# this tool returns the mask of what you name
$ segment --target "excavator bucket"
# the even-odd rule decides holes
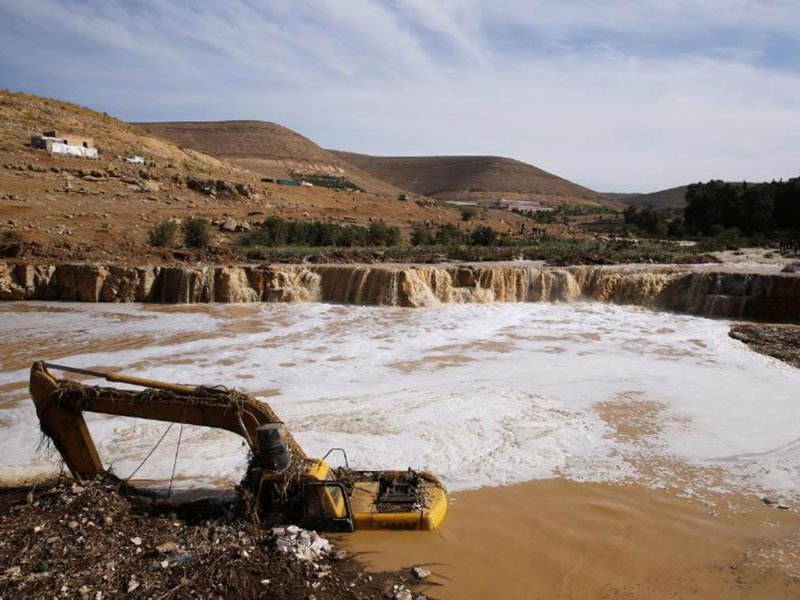
[[[102,464],[81,412],[62,406],[58,398],[59,382],[46,368],[42,362],[35,362],[31,369],[29,389],[39,417],[41,430],[52,442],[63,458],[71,473],[76,479],[93,478],[102,473]]]

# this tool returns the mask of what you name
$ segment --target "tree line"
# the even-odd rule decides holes
[[[738,228],[744,235],[769,234],[778,229],[800,229],[800,178],[761,184],[731,183],[715,180],[709,182],[690,185],[686,194],[687,205],[684,210],[684,222],[690,232],[703,235],[713,235],[721,229]]]
[[[241,241],[244,246],[296,246],[313,247],[330,246],[343,247],[394,246],[400,242],[400,232],[399,228],[378,222],[371,224],[367,227],[358,225],[345,225],[329,222],[301,220],[289,220],[274,216],[265,220],[256,230],[244,235]]]
[[[686,204],[681,215],[649,207],[628,206],[623,212],[626,226],[634,230],[657,237],[716,236],[732,234],[748,236],[773,234],[776,230],[800,230],[800,177],[784,181],[775,181],[768,183],[733,183],[717,180],[689,185],[685,196]]]

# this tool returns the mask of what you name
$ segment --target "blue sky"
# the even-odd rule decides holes
[[[287,125],[326,147],[378,154],[494,154],[514,157],[601,191],[649,191],[710,178],[762,180],[800,175],[800,0],[321,0],[0,0],[0,86],[72,101],[130,120],[264,119]]]

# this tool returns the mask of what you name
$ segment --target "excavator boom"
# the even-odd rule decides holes
[[[151,387],[139,392],[112,388],[89,387],[67,380],[58,380],[48,371],[45,363],[36,361],[31,368],[30,389],[43,432],[52,440],[73,476],[80,479],[94,477],[102,473],[102,465],[83,417],[83,412],[92,412],[220,428],[241,435],[248,443],[253,452],[258,453],[257,429],[264,425],[281,421],[269,406],[243,394],[220,387],[216,388],[170,384],[112,373],[90,373],[96,375],[105,375],[108,380]],[[295,457],[305,458],[305,453],[287,431],[286,440]]]
[[[76,479],[94,478],[103,472],[102,464],[83,416],[84,411],[225,429],[244,437],[253,453],[242,486],[251,491],[262,515],[286,514],[291,519],[326,531],[352,531],[356,528],[436,529],[443,520],[447,509],[447,497],[443,486],[432,474],[412,471],[354,471],[347,466],[334,470],[324,460],[309,459],[269,406],[239,392],[222,387],[209,387],[167,383],[115,373],[106,373],[36,362],[31,367],[30,389],[42,430],[53,442]],[[48,370],[47,366],[144,387],[141,391],[84,385],[74,381],[57,379]]]

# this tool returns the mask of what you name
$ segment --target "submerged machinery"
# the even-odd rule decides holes
[[[60,453],[73,476],[78,479],[94,478],[105,471],[83,417],[85,411],[225,429],[241,436],[250,448],[250,461],[242,486],[252,497],[260,514],[268,521],[285,520],[323,531],[353,531],[357,529],[407,529],[434,530],[441,524],[447,511],[447,499],[444,487],[434,475],[424,471],[358,471],[350,468],[344,450],[335,447],[321,459],[309,458],[268,405],[248,396],[221,386],[211,387],[167,383],[112,372],[106,373],[36,362],[31,367],[30,389],[42,430]],[[108,381],[143,387],[141,391],[87,385],[53,376],[47,367],[101,377]],[[333,468],[325,461],[332,452],[342,452],[345,467]]]

